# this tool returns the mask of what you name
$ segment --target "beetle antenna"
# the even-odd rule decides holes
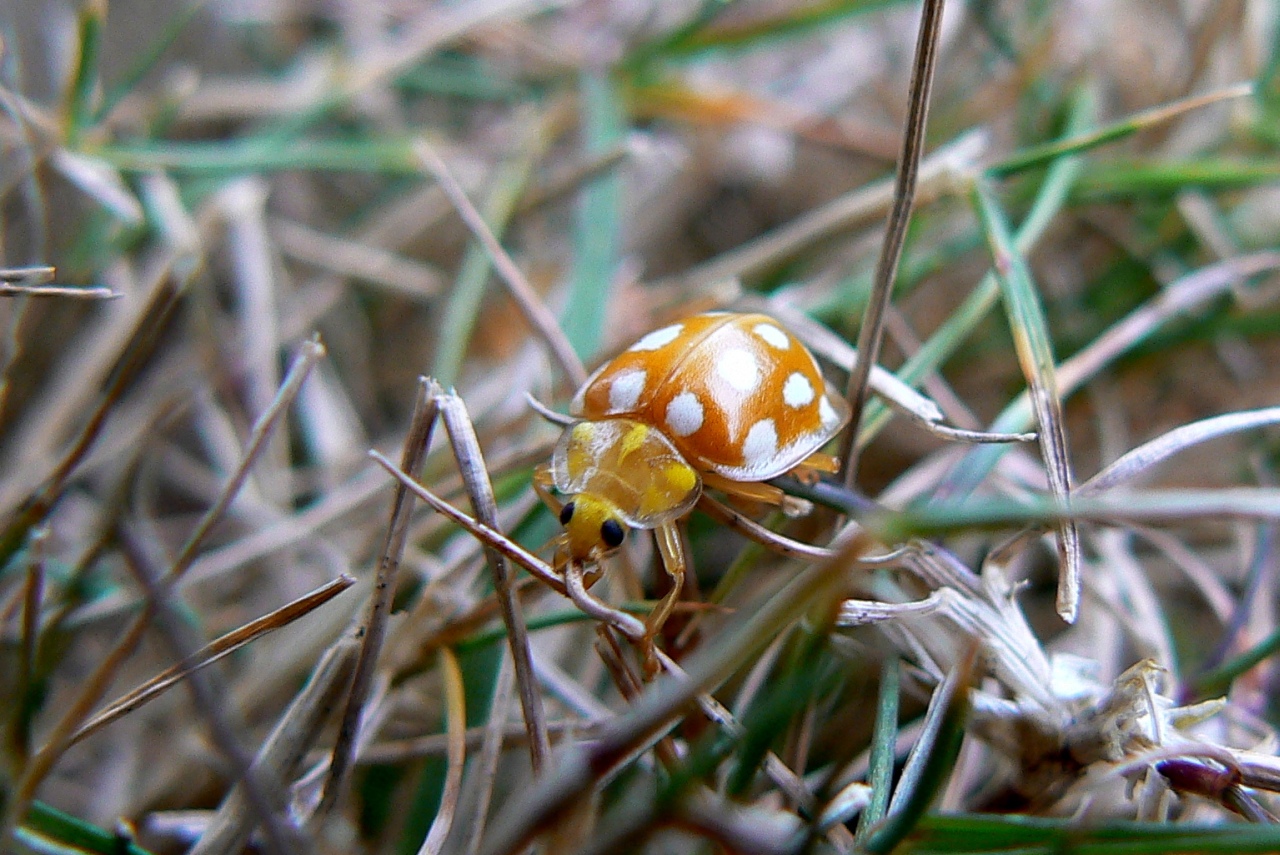
[[[576,420],[571,417],[557,412],[541,402],[529,392],[525,392],[525,397],[527,402],[531,408],[546,420],[554,424],[561,426],[567,426],[571,424]]]

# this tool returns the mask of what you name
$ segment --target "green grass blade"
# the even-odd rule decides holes
[[[1168,196],[1196,188],[1213,191],[1248,188],[1277,181],[1280,177],[1280,160],[1272,157],[1235,158],[1206,156],[1179,161],[1166,158],[1155,160],[1123,160],[1091,165],[1081,178],[1075,193],[1080,199],[1128,198],[1145,195]]]
[[[456,384],[464,361],[467,347],[476,324],[486,286],[491,276],[492,266],[488,253],[478,241],[472,240],[468,245],[455,285],[450,294],[440,326],[441,333],[433,362],[432,375],[446,388]],[[509,159],[498,169],[482,210],[485,221],[499,241],[527,183],[540,146],[526,146],[526,150]]]
[[[1051,496],[1041,495],[1016,499],[972,497],[900,511],[865,514],[860,521],[887,542],[902,542],[914,537],[937,537],[964,531],[997,530],[1058,523],[1064,520],[1093,521],[1115,525],[1134,522],[1162,524],[1209,518],[1280,520],[1280,488],[1225,488],[1220,489],[1126,490],[1100,495],[1074,496],[1068,507]]]
[[[856,836],[859,841],[865,841],[873,829],[884,817],[888,808],[892,787],[898,729],[900,681],[900,664],[897,656],[890,656],[882,667],[876,719],[872,738],[868,782],[872,789],[871,800],[859,819]]]
[[[94,105],[99,93],[103,21],[106,15],[106,0],[90,0],[80,10],[78,24],[78,48],[75,67],[70,82],[67,101],[65,140],[67,147],[74,148],[79,145],[85,130],[91,125],[96,111]]]
[[[605,322],[606,309],[610,301],[620,238],[621,178],[611,171],[595,179],[584,189],[577,213],[574,264],[570,294],[562,322],[565,334],[580,357],[588,361],[599,349]],[[616,88],[607,76],[588,72],[582,76],[581,88],[584,117],[585,157],[590,158],[615,148],[623,135],[623,111]]]
[[[24,823],[20,825],[16,832],[18,840],[34,852],[67,855],[71,853],[96,853],[100,855],[151,855],[148,851],[127,840],[37,801],[33,802]]]
[[[1014,245],[1007,221],[989,185],[980,180],[975,184],[974,193],[981,220],[987,232],[1020,366],[1027,381],[1039,436],[1039,443],[1050,489],[1054,496],[1065,502],[1073,488],[1064,424],[1065,419],[1057,382],[1057,369],[1046,316],[1027,262]],[[1058,597],[1058,613],[1070,623],[1074,620],[1078,604],[1080,568],[1082,561],[1078,530],[1071,521],[1063,521],[1059,526],[1058,547],[1062,563]]]
[[[358,140],[292,140],[286,146],[279,143],[265,144],[258,140],[234,142],[166,142],[108,145],[92,149],[94,156],[125,172],[146,172],[163,171],[217,177],[226,177],[247,173],[268,173],[288,170],[373,172],[394,175],[421,175],[421,166],[412,155],[412,140],[362,139]]]
[[[903,849],[916,855],[951,853],[1001,852],[1070,853],[1074,855],[1180,855],[1184,853],[1234,853],[1280,851],[1280,829],[1273,825],[1185,825],[1158,823],[1120,822],[1084,825],[1073,819],[1047,819],[1019,815],[954,814],[930,816],[921,821],[909,837]]]
[[[1175,319],[1197,311],[1209,301],[1220,295],[1232,284],[1275,268],[1278,262],[1276,253],[1262,252],[1227,260],[1190,273],[1123,318],[1093,343],[1063,364],[1063,374],[1071,390],[1078,388],[1085,380],[1150,339]],[[970,494],[1007,450],[1002,446],[986,445],[969,450],[961,468],[940,484],[935,494],[951,498],[960,498]],[[1026,430],[1032,420],[1032,408],[1025,392],[1010,403],[994,421],[991,429],[1006,432]]]
[[[947,781],[959,755],[965,732],[964,726],[969,712],[969,691],[973,679],[971,655],[969,664],[959,672],[953,672],[946,683],[935,691],[951,693],[941,701],[947,705],[933,742],[929,745],[917,776],[908,784],[906,771],[900,787],[909,786],[910,790],[902,794],[901,800],[895,797],[894,806],[898,808],[866,838],[863,850],[874,855],[892,852],[923,817],[928,808]]]
[[[141,53],[124,74],[107,92],[95,114],[95,119],[99,121],[108,116],[113,108],[136,89],[143,79],[155,69],[166,52],[209,4],[209,0],[196,0],[179,6],[175,15],[167,22],[157,38]]]
[[[801,36],[853,16],[882,10],[886,7],[902,4],[902,0],[820,0],[816,2],[780,5],[780,13],[772,16],[757,16],[743,24],[715,26],[715,19],[727,3],[708,3],[693,21],[633,57],[632,65],[658,57],[669,59],[693,57],[713,50],[744,49],[767,45],[781,38]]]
[[[1131,135],[1160,123],[1167,122],[1193,110],[1225,100],[1249,96],[1253,93],[1253,84],[1245,82],[1226,87],[1201,95],[1193,96],[1137,113],[1127,118],[1087,132],[1071,135],[1063,139],[1025,149],[986,169],[991,177],[1004,177],[1054,161],[1064,156],[1080,154],[1088,150]]]
[[[1252,648],[1217,667],[1202,674],[1193,681],[1193,689],[1196,695],[1202,697],[1217,695],[1227,691],[1235,680],[1259,664],[1280,652],[1280,628],[1269,633],[1264,639]]]

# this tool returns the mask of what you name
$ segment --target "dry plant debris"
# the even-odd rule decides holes
[[[1280,851],[1276,424],[1280,421],[1280,193],[1280,15],[1268,0],[913,3],[658,0],[401,2],[53,0],[0,7],[0,851],[48,853],[997,852]],[[599,566],[556,567],[557,522],[533,487],[586,373],[647,332],[710,309],[768,313],[812,349],[836,390],[851,382],[858,429],[844,434],[847,481],[781,478],[788,514],[710,489],[664,545],[639,532]],[[689,557],[677,603],[652,640],[645,621],[671,589],[659,562],[676,536]]]

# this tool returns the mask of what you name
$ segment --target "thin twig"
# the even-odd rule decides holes
[[[72,286],[50,285],[39,279],[30,281],[5,279],[4,275],[13,271],[0,271],[0,297],[9,296],[51,297],[86,299],[107,299],[121,296],[109,287],[101,286],[78,287]]]
[[[568,598],[568,593],[563,582],[551,567],[504,535],[475,520],[466,514],[456,509],[416,482],[377,451],[370,451],[369,456],[426,504],[467,530],[471,534],[518,563],[545,584]]]
[[[463,220],[488,253],[495,269],[506,284],[509,292],[532,329],[539,335],[571,385],[576,388],[586,381],[587,374],[580,359],[561,330],[555,318],[492,232],[442,159],[425,140],[419,140],[414,147],[415,153],[434,176],[453,202]]]
[[[363,641],[346,707],[344,711],[322,795],[313,819],[320,819],[336,804],[343,794],[357,747],[357,738],[385,633],[401,557],[405,546],[414,501],[403,486],[396,486],[390,517],[366,618],[355,631]],[[402,452],[401,468],[407,472],[417,472],[429,446],[437,414],[436,397],[440,390],[435,382],[423,379],[415,403],[413,419]]]
[[[109,724],[134,711],[158,697],[193,671],[206,667],[247,644],[308,614],[354,584],[354,578],[344,574],[313,591],[265,615],[221,636],[194,653],[192,659],[172,666],[111,703],[77,730],[69,739],[68,746],[76,744]]]
[[[892,295],[898,266],[915,200],[916,185],[923,149],[930,94],[936,61],[944,0],[925,0],[921,20],[909,96],[909,107],[895,187],[894,200],[875,274],[873,287],[864,315],[857,345],[858,359],[850,376],[847,390],[852,416],[842,447],[843,468],[842,479],[845,487],[853,487],[857,469],[857,435],[866,400],[871,367],[877,362],[883,337],[885,312]]]
[[[543,770],[550,752],[545,716],[532,663],[527,626],[513,589],[513,580],[505,557],[500,551],[486,545],[494,580],[494,588],[508,632],[508,642],[512,653],[516,682],[526,723],[530,730],[531,761],[536,776]],[[496,503],[475,430],[461,398],[452,394],[441,394],[438,398],[438,405],[477,520],[495,530],[499,528]]]

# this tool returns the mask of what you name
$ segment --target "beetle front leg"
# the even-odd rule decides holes
[[[533,487],[540,500],[558,517],[564,504],[553,494],[554,477],[549,465],[544,463],[536,466],[531,481]]]
[[[683,542],[677,523],[669,522],[661,525],[655,530],[662,565],[670,581],[670,589],[658,603],[645,622],[645,634],[642,647],[644,672],[647,679],[652,679],[661,667],[654,653],[654,640],[680,600],[687,563]]]
[[[587,589],[589,583],[583,562],[570,559],[565,563],[563,574],[566,590],[571,600],[585,613],[614,627],[625,636],[634,642],[645,644],[649,634],[647,626],[634,616],[613,608],[591,595]]]

